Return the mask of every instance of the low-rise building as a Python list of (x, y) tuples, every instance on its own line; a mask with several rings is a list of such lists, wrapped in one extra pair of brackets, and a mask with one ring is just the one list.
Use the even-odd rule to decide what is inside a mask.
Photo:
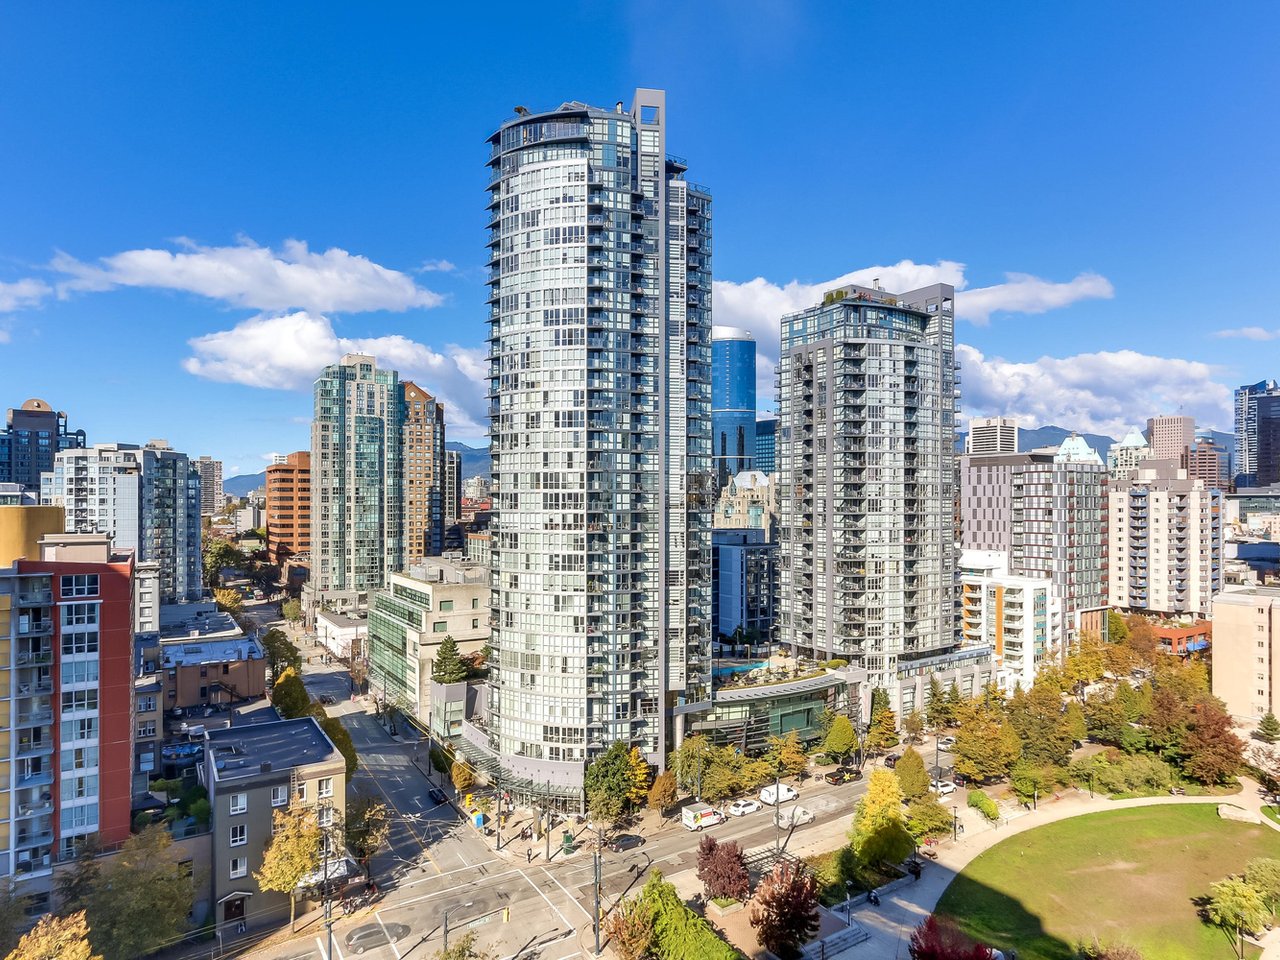
[[(260, 869), (272, 836), (273, 813), (296, 803), (315, 808), (322, 828), (341, 824), (345, 816), (346, 790), (346, 762), (314, 718), (307, 717), (207, 731), (201, 777), (209, 793), (213, 839), (212, 898), (216, 905), (215, 926), (220, 938), (229, 940), (253, 927), (273, 925), (289, 915), (290, 895), (260, 889), (253, 875)], [(329, 878), (345, 875), (352, 867), (339, 842), (333, 845), (326, 863)]]
[(1258, 720), (1268, 712), (1280, 714), (1280, 587), (1257, 586), (1237, 588), (1219, 594), (1213, 601), (1213, 650), (1212, 693), (1226, 704), (1229, 713), (1240, 718)]
[(263, 697), (266, 692), (266, 663), (264, 650), (257, 639), (245, 635), (230, 615), (217, 609), (214, 603), (165, 604), (160, 611), (160, 631), (138, 637), (140, 677), (154, 675), (161, 686), (161, 710), (168, 710), (238, 703)]
[(333, 611), (326, 610), (317, 612), (315, 626), (316, 642), (332, 656), (350, 662), (352, 658), (360, 659), (368, 657), (367, 642), (368, 620), (362, 611), (353, 616)]
[(1046, 664), (1061, 662), (1064, 652), (1063, 606), (1054, 593), (1050, 576), (1017, 576), (1008, 574), (1008, 556), (1000, 551), (965, 550), (961, 556), (961, 614), (962, 632), (966, 646), (991, 648), (994, 652), (998, 681), (1003, 688), (1010, 691), (1020, 684), (1025, 690), (1034, 683), (1037, 672)]

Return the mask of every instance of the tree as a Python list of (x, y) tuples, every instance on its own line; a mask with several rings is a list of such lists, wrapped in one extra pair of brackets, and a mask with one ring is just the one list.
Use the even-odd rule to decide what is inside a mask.
[(390, 813), (385, 803), (366, 790), (362, 789), (347, 803), (344, 828), (346, 845), (356, 856), (368, 875), (371, 875), (370, 864), (371, 858), (387, 845), (390, 837), (391, 823)]
[(1272, 712), (1268, 711), (1261, 720), (1254, 735), (1266, 744), (1274, 744), (1280, 740), (1280, 722)]
[(234, 615), (241, 613), (243, 606), (243, 598), (238, 590), (227, 588), (213, 590), (213, 597), (219, 609)]
[(784, 737), (769, 736), (766, 758), (784, 776), (797, 776), (808, 768), (808, 757), (801, 744), (796, 731), (792, 730)]
[[(614, 797), (623, 804), (628, 802), (634, 788), (632, 773), (630, 748), (623, 741), (615, 741), (604, 752), (597, 755), (587, 767), (584, 778), (584, 791), (589, 799), (598, 794), (609, 797), (609, 803)], [(617, 816), (607, 818), (613, 820)]]
[(611, 829), (613, 824), (620, 820), (625, 812), (627, 802), (626, 796), (606, 789), (597, 789), (587, 793), (587, 812), (593, 822), (606, 830)]
[(899, 740), (897, 733), (897, 717), (893, 710), (886, 706), (873, 714), (865, 745), (868, 752), (875, 752), (888, 749), (898, 744)]
[(295, 801), (286, 809), (273, 811), (273, 833), (265, 852), (261, 869), (253, 874), (261, 889), (288, 894), (290, 899), (290, 925), (293, 930), (296, 906), (296, 892), (302, 880), (321, 866), (323, 831), (319, 825), (315, 809), (303, 806)]
[(720, 843), (708, 834), (700, 841), (697, 852), (697, 876), (704, 886), (704, 892), (707, 897), (717, 899), (729, 899), (745, 901), (749, 895), (750, 882), (743, 851), (735, 841)]
[(260, 639), (272, 677), (279, 678), (283, 670), (291, 667), (295, 673), (301, 672), (302, 658), (300, 652), (283, 631), (278, 628), (270, 628)]
[(310, 708), (311, 700), (300, 675), (291, 668), (286, 668), (277, 678), (272, 688), (271, 695), (272, 705), (283, 718), (290, 719), (304, 716)]
[(1063, 665), (1063, 679), (1069, 689), (1075, 689), (1080, 686), (1091, 684), (1103, 678), (1106, 669), (1105, 646), (1097, 634), (1087, 631), (1082, 631), (1076, 647), (1066, 658)]
[(987, 947), (979, 945), (969, 938), (948, 918), (941, 918), (930, 914), (913, 932), (908, 945), (911, 960), (989, 960), (991, 953)]
[(947, 689), (946, 698), (946, 709), (948, 720), (948, 726), (953, 725), (958, 717), (959, 711), (964, 702), (964, 699), (959, 689), (957, 682), (953, 680)]
[(823, 748), (825, 753), (830, 757), (841, 759), (847, 757), (854, 747), (856, 741), (855, 732), (849, 717), (842, 715), (838, 715), (833, 719), (825, 738)]
[(627, 800), (632, 807), (638, 807), (644, 803), (647, 797), (651, 774), (651, 770), (647, 761), (641, 753), (638, 747), (632, 747), (628, 756), (627, 774), (629, 785)]
[(713, 836), (706, 833), (700, 840), (696, 849), (696, 874), (701, 880), (703, 875), (709, 868), (712, 859), (719, 845), (719, 841)]
[(1280, 909), (1280, 860), (1269, 858), (1255, 858), (1247, 861), (1244, 877), (1247, 883), (1259, 893), (1273, 915)]
[(876, 770), (871, 773), (867, 792), (856, 804), (850, 838), (855, 856), (862, 865), (873, 865), (883, 862), (898, 863), (914, 850), (914, 842), (905, 824), (902, 806), (903, 795), (896, 775), (890, 770)]
[(77, 845), (76, 858), (71, 867), (55, 876), (54, 885), (60, 910), (66, 913), (81, 911), (87, 908), (93, 891), (100, 879), (100, 866), (98, 858), (102, 850), (97, 833), (85, 836)]
[(930, 786), (930, 777), (922, 757), (914, 748), (908, 747), (903, 753), (894, 770), (895, 775), (897, 776), (903, 797), (909, 800), (927, 796)]
[(222, 568), (237, 568), (244, 564), (244, 556), (233, 543), (225, 538), (212, 537), (206, 539), (203, 552), (203, 566), (206, 585), (212, 589), (219, 586)]
[(906, 814), (906, 827), (918, 846), (927, 838), (944, 836), (952, 830), (953, 817), (932, 794), (909, 801)]
[(456, 642), (451, 634), (446, 634), (441, 641), (432, 667), (431, 676), (432, 680), (438, 683), (445, 684), (462, 682), (468, 679), (469, 671), (459, 653)]
[(1210, 885), (1211, 891), (1206, 913), (1211, 922), (1233, 933), (1233, 945), (1237, 945), (1240, 958), (1244, 956), (1243, 933), (1261, 929), (1270, 913), (1260, 893), (1245, 881), (1237, 878), (1228, 878)]
[(667, 770), (656, 776), (648, 792), (648, 808), (655, 810), (661, 815), (675, 803), (677, 798), (677, 787), (674, 772)]
[(0, 878), (0, 955), (7, 955), (19, 942), (21, 931), (26, 921), (26, 909), (30, 901), (29, 897), (18, 895), (12, 877)]
[(442, 947), (435, 955), (434, 960), (492, 960), (493, 954), (478, 948), (476, 944), (477, 938), (475, 931), (469, 930), (456, 939), (453, 945), (446, 949)]
[(706, 921), (697, 915), (685, 905), (673, 885), (666, 881), (659, 870), (652, 869), (639, 898), (652, 909), (654, 939), (651, 952), (657, 960), (742, 960), (741, 953), (721, 939)]
[(645, 960), (649, 955), (654, 939), (654, 922), (652, 907), (640, 897), (621, 900), (605, 919), (602, 929), (610, 945), (622, 960)]
[(1110, 609), (1107, 616), (1108, 630), (1108, 640), (1114, 644), (1122, 644), (1129, 638), (1129, 628), (1124, 616), (1118, 610)]
[(1050, 792), (1054, 782), (1051, 772), (1052, 768), (1037, 766), (1025, 760), (1020, 760), (1013, 765), (1010, 774), (1010, 782), (1016, 796), (1025, 803), (1030, 804), (1036, 801), (1038, 797)]
[(1066, 730), (1072, 739), (1073, 743), (1082, 743), (1088, 736), (1086, 720), (1083, 709), (1078, 702), (1073, 699), (1067, 705), (1063, 714), (1063, 723)]
[(66, 916), (45, 915), (34, 928), (24, 936), (13, 951), (6, 956), (6, 960), (102, 960), (101, 955), (94, 956), (88, 937), (89, 931), (84, 911), (80, 910)]
[(1181, 754), (1190, 718), (1190, 713), (1183, 701), (1170, 689), (1162, 687), (1153, 691), (1145, 719), (1148, 743), (1165, 759), (1176, 761)]
[(1019, 737), (1022, 757), (1033, 764), (1063, 766), (1069, 761), (1072, 745), (1072, 735), (1064, 720), (1061, 696), (1051, 688), (1038, 684), (1026, 692), (1015, 694), (1009, 704), (1009, 722)]
[(680, 747), (671, 754), (669, 761), (679, 786), (701, 799), (701, 783), (713, 756), (713, 747), (704, 735), (698, 734), (684, 739)]
[(107, 960), (129, 960), (146, 955), (174, 941), (187, 931), (187, 919), (194, 901), (195, 880), (186, 866), (178, 862), (171, 834), (163, 825), (153, 825), (128, 838), (117, 855), (103, 868), (86, 910), (91, 945)]
[(302, 610), (300, 601), (296, 599), (291, 599), (286, 601), (282, 604), (281, 611), (282, 617), (291, 623), (296, 623), (302, 621)]
[(917, 742), (921, 737), (925, 728), (925, 716), (918, 710), (912, 710), (903, 718), (902, 727), (908, 743)]
[(1004, 720), (998, 707), (976, 702), (964, 705), (957, 718), (959, 722), (953, 752), (956, 772), (970, 779), (984, 781), (994, 780), (1006, 776), (1011, 766), (1022, 754), (1023, 744), (1014, 728)]
[(1244, 746), (1241, 740), (1234, 734), (1230, 717), (1215, 700), (1203, 700), (1193, 708), (1188, 732), (1183, 742), (1183, 748), (1186, 758), (1182, 768), (1185, 774), (1203, 783), (1225, 783), (1237, 773), (1242, 762)]
[(1151, 665), (1164, 657), (1159, 638), (1156, 634), (1153, 624), (1146, 618), (1135, 614), (1127, 617), (1128, 635), (1123, 642), (1141, 663)]
[(941, 682), (936, 674), (931, 674), (926, 704), (926, 716), (929, 726), (936, 731), (941, 729), (948, 725), (950, 713), (945, 692)]
[(457, 792), (462, 793), (470, 789), (475, 784), (475, 778), (469, 766), (458, 760), (454, 760), (450, 770), (450, 778)]
[(348, 730), (339, 718), (325, 715), (319, 722), (323, 731), (333, 743), (336, 749), (343, 755), (346, 766), (346, 775), (348, 782), (352, 780), (358, 768), (358, 755), (351, 736)]
[(761, 944), (783, 960), (791, 960), (800, 956), (800, 947), (818, 931), (820, 924), (818, 909), (817, 883), (813, 875), (789, 862), (783, 861), (776, 864), (772, 872), (762, 879), (752, 904), (749, 920)]

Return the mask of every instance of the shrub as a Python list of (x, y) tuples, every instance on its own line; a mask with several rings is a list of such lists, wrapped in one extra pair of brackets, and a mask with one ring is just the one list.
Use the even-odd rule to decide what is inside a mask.
[(968, 806), (976, 810), (988, 820), (993, 822), (999, 818), (999, 811), (994, 801), (981, 790), (974, 789), (969, 791), (968, 798)]

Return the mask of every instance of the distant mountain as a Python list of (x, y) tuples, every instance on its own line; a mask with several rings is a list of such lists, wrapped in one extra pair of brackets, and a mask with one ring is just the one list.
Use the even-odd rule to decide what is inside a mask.
[(446, 441), (446, 450), (462, 453), (462, 473), (464, 479), (476, 476), (489, 477), (491, 469), (491, 457), (487, 447), (474, 447), (455, 441)]
[(225, 479), (223, 483), (224, 494), (241, 497), (247, 496), (252, 490), (265, 486), (265, 471), (256, 474), (246, 475), (241, 475)]
[[(1055, 425), (1049, 425), (1029, 430), (1018, 427), (1018, 451), (1026, 452), (1037, 448), (1059, 445), (1074, 432)], [(1110, 447), (1118, 442), (1109, 436), (1084, 433), (1080, 436), (1105, 460)], [(956, 446), (957, 452), (963, 452), (967, 432), (957, 433)]]

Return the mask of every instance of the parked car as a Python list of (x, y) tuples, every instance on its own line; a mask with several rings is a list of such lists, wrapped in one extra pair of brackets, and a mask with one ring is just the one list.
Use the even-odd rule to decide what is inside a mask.
[(760, 800), (763, 804), (772, 806), (781, 803), (797, 799), (799, 794), (794, 788), (787, 784), (769, 785), (763, 788), (760, 793)]
[(644, 845), (645, 839), (639, 835), (633, 834), (622, 834), (617, 836), (608, 844), (608, 848), (614, 852), (622, 852), (630, 849), (637, 848)]
[(435, 805), (443, 805), (447, 803), (447, 797), (441, 789), (432, 786), (428, 791), (428, 797), (431, 803)]
[(814, 813), (801, 805), (777, 811), (773, 817), (775, 826), (785, 829), (790, 829), (811, 823), (816, 819)]
[(897, 754), (889, 754), (884, 759), (884, 764), (886, 768), (893, 769), (896, 767), (897, 762), (901, 759), (901, 755)]
[(852, 767), (841, 767), (829, 772), (822, 777), (828, 784), (837, 785), (855, 781), (862, 779), (862, 772), (856, 768)]
[(740, 817), (752, 813), (761, 809), (761, 805), (759, 801), (751, 799), (740, 799), (731, 804), (728, 810), (731, 816)]
[(318, 698), (320, 703), (326, 705), (331, 705), (336, 703), (336, 699), (331, 695), (323, 694)]
[(953, 782), (938, 780), (931, 781), (931, 790), (939, 795), (943, 797), (948, 796), (956, 791), (956, 786)]
[(938, 742), (938, 745), (941, 750), (948, 751), (952, 749), (956, 743), (956, 737), (948, 735), (940, 738)]
[(363, 954), (365, 950), (383, 946), (389, 943), (398, 942), (409, 934), (410, 929), (406, 924), (392, 923), (375, 923), (363, 925), (352, 930), (347, 936), (345, 942), (348, 950), (357, 954)]

